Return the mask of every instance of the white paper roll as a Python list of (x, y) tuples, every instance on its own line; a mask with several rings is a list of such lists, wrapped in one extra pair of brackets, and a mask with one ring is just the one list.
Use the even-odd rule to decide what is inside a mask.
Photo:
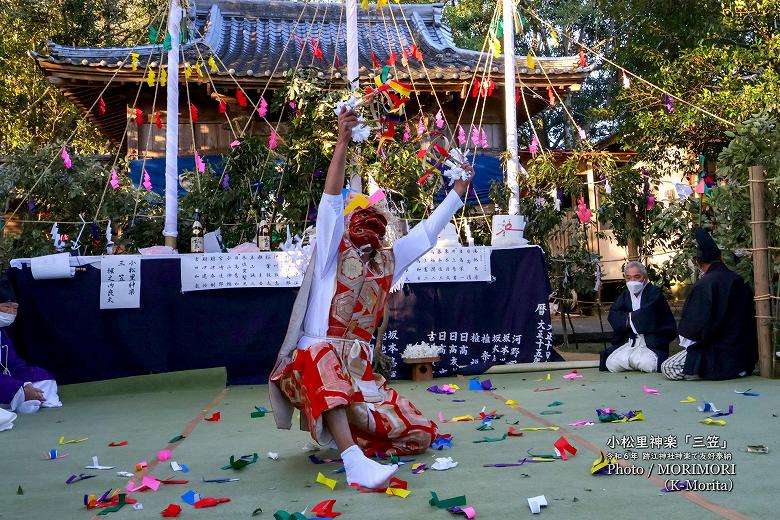
[(71, 278), (75, 275), (75, 267), (70, 267), (70, 257), (69, 253), (61, 253), (57, 254), (31, 258), (31, 267), (33, 278), (37, 280)]

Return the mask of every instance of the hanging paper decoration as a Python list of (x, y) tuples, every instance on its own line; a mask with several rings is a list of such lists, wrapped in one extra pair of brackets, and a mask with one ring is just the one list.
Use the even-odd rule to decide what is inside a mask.
[(612, 189), (608, 178), (605, 178), (605, 186), (604, 184), (605, 191), (607, 194), (611, 194), (612, 193)]
[(536, 65), (533, 57), (529, 51), (526, 58), (527, 62), (527, 67), (530, 69), (535, 69)]
[(480, 128), (480, 146), (483, 148), (489, 148), (489, 144), (488, 142), (486, 133), (484, 129)]
[(436, 114), (435, 119), (435, 123), (437, 128), (441, 129), (444, 127), (445, 121), (444, 121), (442, 109), (440, 108)]
[(652, 210), (655, 204), (655, 198), (654, 194), (650, 194), (647, 198), (647, 204), (646, 208), (648, 212), (649, 211)]
[(198, 152), (197, 149), (194, 154), (194, 159), (196, 167), (196, 170), (200, 173), (204, 173), (205, 171), (205, 164)]
[(158, 36), (158, 32), (156, 28), (154, 26), (150, 25), (148, 28), (148, 38), (151, 44), (156, 44), (157, 42)]
[(210, 68), (210, 72), (215, 73), (219, 70), (213, 55), (212, 55), (208, 58), (207, 62)]
[(160, 71), (160, 86), (164, 86), (163, 87), (167, 85), (167, 71), (165, 68), (161, 68)]
[(554, 47), (558, 47), (559, 45), (559, 40), (558, 35), (555, 29), (551, 29), (550, 36), (552, 42)]
[(34, 198), (30, 197), (28, 200), (28, 212), (33, 214), (36, 208), (36, 202)]
[(578, 134), (581, 140), (585, 141), (587, 138), (586, 132), (581, 127), (577, 126), (577, 128)]
[(319, 42), (313, 39), (311, 41), (313, 56), (319, 60), (321, 62), (323, 62), (324, 57), (323, 52), (319, 45)]
[(418, 121), (417, 134), (418, 136), (422, 136), (425, 132), (426, 127), (425, 126), (424, 121), (422, 116), (421, 116)]
[(468, 152), (463, 152), (458, 148), (452, 148), (446, 156), (443, 165), (448, 167), (442, 173), (445, 178), (449, 179), (449, 186), (453, 185), (455, 181), (460, 180), (466, 181), (471, 177), (471, 173), (468, 170)]
[(552, 87), (548, 86), (547, 88), (548, 100), (551, 107), (554, 107), (556, 103), (556, 99), (555, 94)]
[(274, 150), (278, 147), (277, 135), (276, 131), (272, 127), (271, 132), (269, 138), (268, 145), (269, 149)]
[(490, 41), (490, 45), (494, 58), (497, 58), (501, 56), (501, 54), (502, 50), (500, 41), (495, 37), (491, 36)]
[(194, 66), (194, 68), (196, 72), (200, 78), (203, 78), (204, 76), (202, 68), (202, 64), (199, 60)]
[(407, 50), (405, 49), (403, 49), (402, 56), (401, 60), (404, 67), (408, 67), (409, 64), (408, 59), (409, 56)]
[(268, 109), (268, 105), (264, 97), (261, 97), (259, 105), (257, 109), (257, 112), (260, 118), (265, 117), (267, 114)]
[(131, 60), (131, 69), (132, 71), (136, 71), (138, 67), (139, 63), (140, 54), (131, 52), (130, 54)]
[(704, 154), (700, 154), (699, 159), (699, 171), (704, 173), (705, 169), (706, 161), (706, 157)]
[(199, 113), (197, 107), (192, 103), (190, 103), (190, 114), (191, 122), (193, 123), (197, 123), (198, 121), (198, 117)]
[(535, 133), (533, 134), (531, 142), (529, 146), (529, 152), (534, 156), (538, 153), (539, 143), (539, 141), (536, 134)]
[(580, 67), (586, 67), (587, 63), (585, 56), (584, 49), (583, 47), (580, 47), (579, 54), (579, 63)]
[(422, 62), (423, 60), (423, 56), (421, 50), (419, 50), (416, 44), (412, 44), (409, 49), (409, 54), (413, 57), (418, 61)]
[(220, 98), (219, 103), (219, 112), (224, 114), (227, 110), (227, 105), (224, 99)]
[(476, 127), (472, 126), (471, 128), (470, 135), (471, 142), (474, 147), (479, 146), (480, 142), (479, 136), (479, 132)]
[(101, 95), (98, 101), (98, 111), (99, 115), (104, 115), (106, 111), (106, 105), (104, 100), (102, 96)]
[(408, 142), (410, 138), (410, 128), (408, 122), (406, 122), (404, 128), (404, 132), (402, 138), (403, 142)]
[(467, 143), (467, 138), (464, 130), (462, 126), (458, 124), (458, 132), (457, 137), (459, 145), (463, 145)]
[(226, 190), (230, 188), (229, 181), (230, 179), (228, 174), (224, 172), (222, 181), (221, 186), (223, 190)]
[(113, 190), (117, 190), (120, 186), (120, 183), (119, 178), (117, 172), (115, 168), (112, 168), (111, 173), (110, 184)]
[(387, 61), (387, 65), (394, 66), (395, 66), (397, 58), (397, 56), (394, 50), (392, 51), (391, 51), (390, 55)]
[(67, 148), (64, 144), (61, 151), (61, 157), (63, 162), (66, 169), (71, 169), (72, 167), (72, 162), (68, 152)]
[(147, 84), (150, 88), (155, 86), (156, 78), (155, 72), (150, 68), (149, 68), (147, 73), (146, 80)]
[(630, 80), (628, 76), (625, 71), (623, 71), (622, 78), (622, 85), (624, 89), (630, 89)]
[(663, 99), (663, 101), (668, 112), (670, 113), (674, 112), (675, 108), (673, 103), (673, 99), (670, 95), (664, 94)]
[(369, 5), (368, 0), (362, 0), (361, 2), (361, 6), (364, 10), (368, 10)]
[(695, 189), (695, 193), (700, 194), (704, 194), (706, 190), (706, 186), (705, 182), (703, 178), (701, 178)]
[(578, 218), (582, 224), (589, 223), (592, 217), (592, 212), (588, 208), (582, 196), (579, 196), (577, 203), (577, 208), (576, 213)]
[(135, 108), (135, 121), (138, 127), (143, 126), (144, 120), (143, 110), (139, 108)]
[(162, 122), (161, 118), (160, 113), (159, 111), (156, 111), (154, 115), (154, 119), (156, 127), (159, 129), (163, 128), (162, 127)]
[(387, 0), (377, 0), (377, 4), (376, 2), (377, 7), (381, 9), (382, 8), (387, 5)]
[(188, 80), (191, 78), (192, 74), (192, 67), (188, 64), (190, 63), (185, 62), (184, 67), (184, 71), (185, 79)]
[(232, 149), (234, 149), (240, 146), (241, 142), (239, 140), (235, 140), (230, 143), (231, 150)]
[(382, 67), (379, 62), (373, 50), (371, 50), (370, 53), (370, 57), (374, 68), (377, 69), (381, 69)]
[(247, 105), (247, 99), (243, 92), (240, 88), (236, 88), (236, 98), (237, 102), (240, 107), (246, 107)]
[(151, 191), (152, 189), (152, 185), (150, 177), (148, 173), (144, 167), (143, 169), (143, 181), (142, 185), (147, 191)]
[(341, 63), (340, 59), (338, 55), (335, 55), (334, 60), (334, 66), (338, 68), (341, 67)]

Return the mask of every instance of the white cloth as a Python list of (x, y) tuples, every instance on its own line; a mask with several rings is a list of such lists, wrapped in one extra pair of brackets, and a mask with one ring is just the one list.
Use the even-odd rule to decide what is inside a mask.
[(638, 335), (635, 340), (630, 340), (613, 352), (606, 360), (606, 367), (611, 372), (616, 372), (636, 370), (644, 372), (657, 372), (657, 367), (658, 359), (656, 354), (646, 346), (645, 340), (643, 335)]
[(13, 427), (13, 423), (17, 416), (17, 414), (0, 408), (0, 432), (4, 431), (9, 430)]
[(9, 407), (12, 412), (25, 413), (35, 413), (42, 407), (47, 408), (62, 407), (62, 403), (59, 399), (56, 380), (41, 380), (30, 384), (34, 387), (42, 391), (44, 396), (44, 401), (32, 400), (24, 400), (24, 387), (27, 383), (20, 388), (14, 396)]
[(696, 342), (680, 335), (679, 338), (679, 344), (681, 348), (686, 349), (694, 345), (695, 345)]
[[(315, 271), (312, 281), (304, 323), (304, 334), (298, 342), (298, 349), (304, 349), (321, 341), (327, 336), (330, 308), (336, 286), (336, 269), (339, 246), (344, 233), (344, 202), (341, 195), (323, 194), (319, 205), (316, 226), (316, 242), (317, 246)], [(463, 206), (463, 202), (455, 191), (451, 191), (441, 204), (433, 211), (429, 218), (419, 223), (406, 235), (396, 241), (393, 245), (395, 264), (392, 286), (403, 274), (409, 266), (434, 246), (439, 233), (451, 219), (457, 210)]]

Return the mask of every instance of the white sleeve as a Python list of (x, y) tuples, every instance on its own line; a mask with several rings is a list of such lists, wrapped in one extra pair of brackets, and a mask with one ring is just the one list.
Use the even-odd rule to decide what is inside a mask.
[(680, 347), (687, 349), (688, 348), (694, 345), (695, 345), (696, 342), (680, 335), (679, 338), (679, 343)]
[(430, 216), (413, 227), (409, 233), (395, 242), (393, 248), (395, 262), (393, 284), (397, 282), (409, 266), (434, 246), (439, 234), (450, 221), (457, 210), (465, 205), (456, 192), (452, 190)]
[(318, 209), (316, 225), (316, 243), (317, 247), (316, 258), (316, 276), (321, 277), (326, 273), (330, 263), (335, 261), (338, 255), (338, 248), (343, 236), (344, 228), (344, 202), (341, 194), (337, 195), (331, 195), (323, 193)]

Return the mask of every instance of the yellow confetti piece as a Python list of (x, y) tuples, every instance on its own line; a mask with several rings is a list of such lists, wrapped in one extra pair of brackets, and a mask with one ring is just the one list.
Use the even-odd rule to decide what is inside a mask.
[(316, 478), (316, 482), (324, 485), (332, 490), (336, 487), (337, 481), (329, 478), (325, 476), (320, 472), (319, 472)]
[(455, 390), (460, 390), (460, 387), (458, 385), (454, 384), (450, 384), (449, 387)]
[[(411, 468), (413, 473), (419, 468), (422, 466), (425, 466), (425, 464), (421, 463), (414, 463)], [(419, 473), (424, 473), (426, 469), (422, 469)]]
[(398, 488), (394, 488), (388, 487), (386, 491), (386, 494), (393, 496), (397, 496), (403, 498), (407, 498), (411, 492), (410, 490)]
[(717, 426), (726, 426), (727, 422), (724, 420), (719, 420), (708, 418), (707, 418), (699, 422), (706, 425)]
[(151, 69), (149, 69), (147, 74), (146, 81), (148, 86), (150, 87), (154, 87), (155, 85), (156, 77), (155, 72)]
[(367, 198), (362, 194), (357, 194), (352, 200), (345, 208), (344, 213), (345, 217), (347, 215), (359, 207), (364, 208), (368, 207), (370, 204)]
[(71, 444), (75, 444), (84, 442), (88, 440), (88, 437), (83, 438), (79, 439), (74, 439), (68, 440), (66, 441), (64, 436), (59, 437), (59, 443), (60, 445)]
[(518, 405), (518, 402), (515, 400), (510, 400), (512, 399), (505, 401), (505, 404), (509, 406), (513, 406)]
[(451, 418), (448, 422), (451, 422), (473, 421), (474, 417), (470, 415), (463, 415), (465, 416), (460, 416)]
[(537, 381), (550, 381), (551, 379), (551, 374), (549, 373), (548, 372), (545, 378), (542, 378), (535, 380)]
[(689, 395), (685, 400), (678, 401), (681, 403), (691, 403), (698, 402), (697, 399)]
[(515, 430), (520, 431), (558, 431), (560, 427), (528, 427), (524, 428), (518, 428)]

